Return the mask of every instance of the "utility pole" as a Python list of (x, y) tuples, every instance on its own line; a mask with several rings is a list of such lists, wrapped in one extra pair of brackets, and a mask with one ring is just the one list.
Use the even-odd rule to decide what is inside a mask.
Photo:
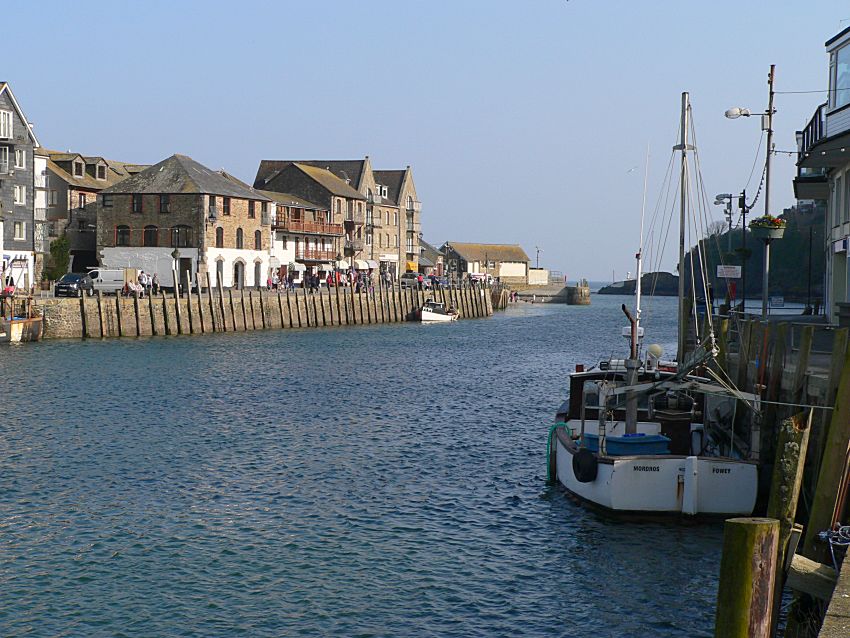
[(542, 251), (539, 247), (535, 246), (536, 254), (536, 268), (539, 269), (539, 256)]
[(747, 231), (746, 218), (748, 210), (746, 203), (746, 191), (744, 188), (739, 198), (739, 207), (741, 211), (742, 219), (742, 227), (741, 270), (742, 291), (741, 292), (741, 304), (742, 312), (746, 313), (745, 301), (746, 303), (746, 272), (747, 250), (746, 245)]
[[(769, 101), (767, 110), (763, 118), (763, 127), (767, 132), (767, 150), (765, 170), (765, 192), (764, 196), (765, 202), (764, 214), (769, 216), (770, 186), (770, 173), (771, 165), (773, 129), (772, 125), (774, 92), (774, 85), (775, 65), (771, 64), (768, 81), (769, 89)], [(769, 286), (770, 252), (770, 239), (765, 239), (765, 248), (762, 287), (762, 318), (767, 320), (768, 314)]]

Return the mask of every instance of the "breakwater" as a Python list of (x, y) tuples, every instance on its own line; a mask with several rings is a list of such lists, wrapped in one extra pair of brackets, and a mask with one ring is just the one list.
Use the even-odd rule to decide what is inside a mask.
[(433, 291), (392, 288), (382, 288), (357, 293), (351, 287), (326, 289), (311, 294), (301, 288), (293, 291), (269, 291), (262, 289), (204, 289), (178, 295), (163, 292), (158, 295), (125, 297), (101, 295), (71, 299), (38, 299), (35, 305), (44, 318), (44, 338), (101, 338), (218, 333), (224, 332), (392, 323), (414, 320), (418, 310), (427, 299), (435, 299), (455, 308), (462, 318), (486, 317), (493, 313), (492, 298), (489, 289), (452, 287)]

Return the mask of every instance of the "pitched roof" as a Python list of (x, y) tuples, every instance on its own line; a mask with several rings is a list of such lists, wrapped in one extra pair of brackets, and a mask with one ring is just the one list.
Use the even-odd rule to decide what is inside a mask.
[(504, 262), (530, 262), (529, 258), (521, 246), (514, 244), (490, 244), (450, 242), (445, 243), (440, 249), (445, 250), (447, 245), (466, 261), (484, 261), (486, 260)]
[(195, 193), (217, 195), (268, 201), (267, 197), (260, 192), (235, 179), (231, 179), (204, 166), (186, 155), (176, 154), (104, 190), (108, 193), (128, 193), (177, 194)]
[(279, 204), (287, 206), (293, 206), (313, 210), (328, 210), (325, 207), (315, 204), (295, 195), (288, 193), (281, 193), (273, 191), (259, 190), (265, 195)]
[(398, 203), (402, 184), (406, 171), (404, 170), (375, 170), (373, 172), (376, 182), (387, 187), (388, 193), (388, 197), (393, 203)]
[(420, 264), (422, 263), (421, 258), (423, 256), (427, 258), (433, 265), (436, 264), (438, 257), (444, 255), (443, 251), (438, 249), (434, 246), (422, 239), (419, 240), (420, 250)]
[(268, 182), (271, 177), (289, 164), (298, 164), (310, 166), (327, 170), (343, 181), (348, 183), (355, 190), (359, 189), (366, 159), (360, 160), (261, 160), (254, 184), (255, 188), (262, 188)]
[[(127, 167), (138, 165), (131, 165), (120, 162), (99, 157), (84, 158), (80, 154), (60, 152), (42, 148), (38, 148), (35, 152), (48, 158), (47, 166), (49, 170), (69, 185), (94, 190), (99, 190), (107, 188), (129, 177), (132, 173)], [(99, 180), (85, 172), (82, 177), (76, 177), (59, 164), (72, 161), (77, 158), (90, 159), (89, 164), (96, 164), (96, 160), (103, 160), (107, 165), (106, 180)]]
[(15, 109), (27, 130), (28, 134), (32, 141), (35, 147), (39, 147), (40, 145), (33, 131), (31, 126), (19, 105), (12, 91), (7, 82), (3, 81), (0, 81), (0, 94), (5, 92), (7, 93), (14, 108)]
[(280, 188), (286, 188), (291, 184), (287, 183), (285, 171), (290, 170), (298, 170), (334, 195), (351, 199), (366, 200), (364, 196), (342, 180), (337, 177), (332, 173), (325, 169), (299, 163), (289, 163), (267, 179), (264, 184), (272, 185), (279, 177), (282, 183)]

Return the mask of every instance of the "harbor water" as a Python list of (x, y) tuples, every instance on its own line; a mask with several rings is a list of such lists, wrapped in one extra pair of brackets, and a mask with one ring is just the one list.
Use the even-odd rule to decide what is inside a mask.
[[(620, 304), (632, 298), (594, 296), (591, 306), (520, 304), (487, 319), (428, 326), (412, 324), (220, 334), (196, 337), (47, 342), (0, 351), (4, 410), (0, 423), (0, 590), (0, 636), (709, 636), (712, 631), (722, 531), (721, 526), (613, 522), (573, 503), (559, 487), (546, 485), (546, 434), (575, 365), (626, 352)], [(675, 298), (647, 300), (647, 343), (675, 344)]]

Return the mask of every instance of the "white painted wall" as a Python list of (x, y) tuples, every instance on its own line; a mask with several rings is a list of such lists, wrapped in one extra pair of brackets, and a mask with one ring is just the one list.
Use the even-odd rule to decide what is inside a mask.
[[(262, 251), (239, 249), (215, 248), (207, 248), (207, 268), (210, 274), (211, 283), (214, 287), (218, 285), (218, 262), (222, 262), (223, 275), (221, 283), (223, 287), (232, 287), (234, 283), (234, 265), (237, 260), (241, 260), (244, 264), (244, 283), (246, 287), (252, 287), (256, 285), (265, 286), (270, 266), (270, 255), (268, 251)], [(260, 280), (255, 282), (255, 264), (258, 260), (261, 264), (260, 273)]]
[(499, 262), (499, 277), (526, 277), (526, 263), (522, 262)]
[[(156, 272), (161, 286), (171, 286), (173, 282), (172, 271), (174, 260), (171, 254), (174, 249), (169, 247), (116, 247), (102, 249), (101, 265), (108, 268), (134, 268), (152, 275)], [(197, 249), (191, 248), (180, 249), (181, 257), (192, 259), (192, 272), (196, 272), (197, 262)]]
[(549, 284), (549, 273), (548, 269), (538, 268), (540, 269), (530, 268), (528, 272), (528, 285), (538, 285), (543, 286)]

